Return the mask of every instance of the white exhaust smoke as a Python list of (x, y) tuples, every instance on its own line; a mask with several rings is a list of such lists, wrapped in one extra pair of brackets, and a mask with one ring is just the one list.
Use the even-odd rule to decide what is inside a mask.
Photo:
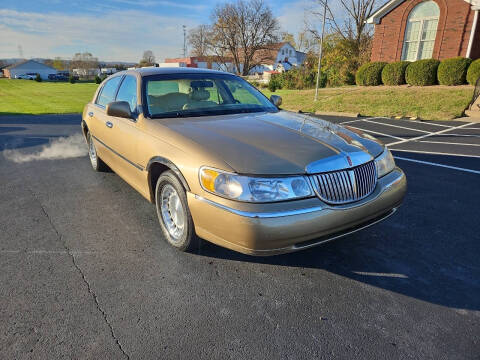
[(3, 151), (4, 155), (7, 159), (16, 163), (21, 163), (40, 160), (64, 159), (84, 156), (88, 154), (87, 147), (84, 138), (81, 134), (77, 134), (71, 136), (54, 139), (48, 144), (43, 146), (43, 147), (40, 151), (33, 153), (23, 153), (18, 150), (14, 150), (8, 149)]

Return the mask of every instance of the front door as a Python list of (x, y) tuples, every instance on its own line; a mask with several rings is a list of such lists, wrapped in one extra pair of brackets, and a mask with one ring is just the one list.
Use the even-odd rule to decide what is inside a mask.
[(125, 101), (129, 103), (133, 118), (129, 119), (105, 115), (105, 122), (108, 128), (107, 135), (105, 142), (108, 146), (116, 158), (112, 166), (117, 173), (135, 188), (141, 189), (145, 178), (143, 166), (138, 163), (138, 140), (141, 136), (137, 126), (137, 80), (135, 76), (131, 75), (125, 75), (116, 94), (115, 101)]

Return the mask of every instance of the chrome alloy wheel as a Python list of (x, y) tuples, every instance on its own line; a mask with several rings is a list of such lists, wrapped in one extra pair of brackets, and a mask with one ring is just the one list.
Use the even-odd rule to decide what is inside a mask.
[(166, 229), (174, 242), (179, 242), (183, 236), (185, 225), (185, 211), (179, 196), (173, 185), (167, 184), (163, 186), (161, 193), (161, 201), (160, 206), (162, 219)]
[(88, 138), (89, 156), (92, 166), (95, 170), (97, 168), (97, 164), (98, 160), (97, 159), (97, 155), (96, 150), (94, 145), (93, 140), (90, 134), (89, 133)]

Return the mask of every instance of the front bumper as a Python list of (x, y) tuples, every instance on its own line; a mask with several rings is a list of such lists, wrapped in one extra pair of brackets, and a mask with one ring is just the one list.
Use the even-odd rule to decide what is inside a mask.
[(406, 191), (406, 177), (401, 169), (395, 168), (392, 172), (379, 179), (373, 193), (365, 199), (351, 204), (331, 206), (316, 198), (281, 203), (267, 204), (252, 204), (240, 203), (223, 199), (207, 199), (191, 193), (187, 194), (189, 207), (193, 218), (197, 235), (216, 244), (250, 255), (273, 255), (301, 250), (327, 242), (352, 233), (378, 222), (391, 215), (402, 202)]

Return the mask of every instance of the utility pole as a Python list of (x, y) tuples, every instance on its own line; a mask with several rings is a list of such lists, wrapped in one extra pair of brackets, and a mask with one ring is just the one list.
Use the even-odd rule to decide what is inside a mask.
[(23, 49), (21, 45), (18, 45), (18, 50), (19, 56), (22, 60), (24, 56), (23, 52)]
[(323, 55), (323, 47), (324, 35), (326, 18), (327, 4), (327, 0), (323, 0), (324, 2), (324, 9), (322, 27), (321, 37), (320, 42), (319, 57), (317, 71), (316, 87), (315, 92), (315, 96), (314, 101), (318, 101), (318, 94), (319, 82), (321, 71), (321, 63)]
[(183, 56), (185, 59), (187, 55), (186, 42), (186, 25), (182, 25), (183, 29)]

